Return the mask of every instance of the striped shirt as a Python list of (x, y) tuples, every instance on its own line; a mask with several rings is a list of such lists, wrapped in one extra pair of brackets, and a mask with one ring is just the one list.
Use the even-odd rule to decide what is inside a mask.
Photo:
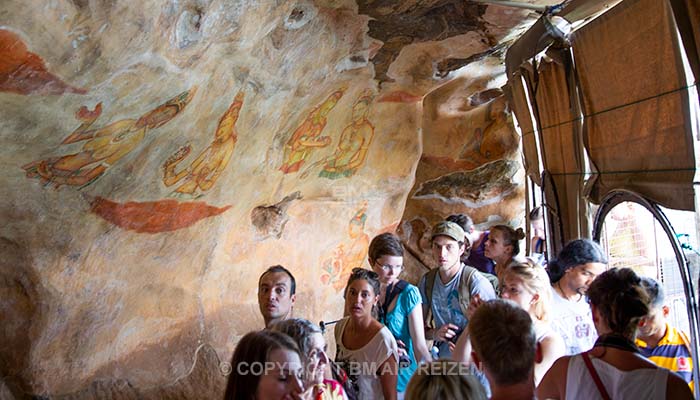
[(676, 373), (686, 381), (694, 392), (694, 386), (692, 373), (693, 367), (692, 354), (687, 344), (689, 342), (685, 334), (666, 324), (666, 333), (655, 348), (649, 348), (644, 341), (637, 339), (636, 343), (642, 355), (643, 355), (660, 367), (666, 368)]

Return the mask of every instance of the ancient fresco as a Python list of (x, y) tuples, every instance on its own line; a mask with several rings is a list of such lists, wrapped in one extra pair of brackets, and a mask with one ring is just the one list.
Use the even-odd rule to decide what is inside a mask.
[(321, 136), (327, 122), (328, 115), (343, 95), (346, 89), (339, 89), (333, 93), (322, 103), (309, 112), (306, 118), (303, 122), (293, 133), (284, 148), (284, 160), (279, 170), (286, 174), (297, 172), (304, 164), (313, 151), (321, 148), (329, 146), (331, 142), (330, 136)]
[(284, 197), (281, 201), (271, 205), (261, 205), (253, 208), (250, 215), (251, 221), (256, 230), (256, 235), (261, 241), (269, 238), (274, 238), (279, 239), (282, 235), (285, 226), (289, 220), (287, 210), (293, 201), (302, 199), (301, 193), (298, 191)]
[(86, 94), (87, 90), (69, 85), (56, 75), (48, 71), (45, 61), (39, 55), (29, 51), (28, 47), (18, 34), (6, 29), (0, 29), (0, 91), (10, 92), (25, 95), (33, 94), (46, 95), (56, 95), (67, 93)]
[(189, 144), (181, 148), (166, 161), (163, 166), (164, 175), (163, 182), (168, 187), (179, 184), (172, 193), (173, 196), (184, 198), (192, 198), (196, 199), (212, 188), (222, 173), (228, 165), (234, 150), (238, 137), (235, 128), (243, 103), (244, 93), (239, 91), (229, 107), (219, 120), (212, 143), (205, 149), (186, 167), (176, 172), (178, 165), (187, 157), (191, 150), (191, 146)]
[(82, 122), (80, 126), (61, 142), (61, 146), (84, 141), (81, 152), (61, 156), (51, 157), (26, 164), (22, 167), (26, 172), (27, 177), (38, 179), (45, 185), (52, 185), (56, 188), (66, 185), (82, 188), (93, 183), (109, 170), (108, 169), (139, 146), (148, 132), (168, 123), (184, 110), (196, 93), (196, 87), (175, 96), (137, 119), (122, 119), (97, 128), (90, 128), (102, 114), (102, 103), (97, 104), (94, 110), (89, 110), (84, 105), (76, 112), (75, 117)]
[(92, 204), (91, 211), (106, 220), (123, 229), (130, 230), (140, 233), (157, 233), (173, 231), (191, 226), (200, 220), (223, 213), (231, 207), (229, 206), (220, 208), (212, 206), (202, 202), (179, 202), (172, 199), (149, 202), (132, 202), (120, 203), (98, 197)]
[(369, 235), (365, 232), (365, 228), (367, 217), (367, 208), (368, 204), (365, 200), (348, 223), (347, 228), (347, 239), (342, 243), (338, 244), (333, 251), (331, 256), (322, 262), (322, 272), (320, 277), (322, 283), (332, 286), (336, 292), (341, 292), (344, 288), (351, 273), (353, 268), (362, 267), (367, 257), (367, 252), (370, 240)]
[(323, 169), (317, 176), (331, 179), (338, 179), (344, 177), (351, 177), (361, 168), (367, 156), (368, 150), (374, 135), (374, 127), (368, 118), (374, 96), (371, 90), (365, 90), (355, 102), (352, 108), (351, 123), (345, 127), (341, 134), (336, 148), (333, 154), (322, 160)]
[[(482, 224), (490, 218), (512, 219), (522, 194), (518, 185), (499, 203), (488, 204), (492, 192), (476, 200), (481, 206), (473, 209), (451, 199), (466, 196), (465, 187), (449, 188), (474, 178), (473, 170), (493, 162), (517, 160), (507, 109), (493, 90), (501, 86), (502, 62), (480, 57), (521, 20), (508, 13), (449, 0), (436, 9), (414, 2), (331, 0), (288, 2), (198, 2), (193, 0), (121, 2), (9, 0), (0, 15), (0, 158), (6, 166), (0, 203), (1, 282), (0, 293), (0, 341), (11, 344), (0, 351), (0, 396), (70, 399), (116, 398), (213, 398), (222, 395), (226, 372), (220, 368), (244, 333), (263, 327), (256, 300), (257, 278), (271, 264), (288, 266), (298, 280), (295, 316), (317, 320), (342, 317), (342, 290), (353, 267), (367, 267), (367, 247), (374, 234), (405, 228), (407, 220), (422, 239), (442, 212), (468, 211)], [(475, 69), (437, 71), (445, 59), (474, 61)], [(407, 268), (405, 277), (414, 282), (427, 269), (428, 258)], [(401, 26), (405, 21), (421, 21), (421, 32)], [(507, 14), (509, 26), (499, 24), (498, 16)]]

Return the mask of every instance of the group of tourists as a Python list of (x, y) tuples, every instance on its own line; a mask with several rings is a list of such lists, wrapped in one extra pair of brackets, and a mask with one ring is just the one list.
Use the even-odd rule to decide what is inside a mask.
[(335, 355), (331, 361), (321, 327), (307, 320), (291, 317), (296, 297), (296, 282), (292, 273), (281, 265), (270, 267), (259, 279), (258, 302), (267, 329), (244, 335), (235, 349), (225, 399), (512, 399), (671, 398), (692, 398), (692, 361), (688, 336), (668, 325), (662, 287), (654, 279), (638, 277), (631, 269), (606, 269), (607, 257), (599, 244), (583, 238), (567, 243), (556, 258), (548, 260), (546, 270), (535, 257), (521, 257), (519, 243), (525, 236), (522, 230), (499, 224), (486, 231), (477, 231), (468, 215), (453, 215), (435, 225), (431, 233), (431, 251), (436, 267), (426, 272), (415, 286), (400, 278), (404, 263), (404, 249), (399, 238), (391, 233), (380, 234), (371, 241), (368, 251), (369, 268), (353, 268), (344, 291), (344, 317), (334, 325)]

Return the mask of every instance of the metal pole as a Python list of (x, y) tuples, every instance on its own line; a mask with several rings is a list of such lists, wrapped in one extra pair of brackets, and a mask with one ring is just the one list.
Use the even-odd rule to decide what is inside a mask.
[(528, 4), (524, 3), (517, 2), (504, 0), (471, 0), (472, 2), (488, 4), (498, 5), (506, 7), (510, 7), (526, 9), (532, 10), (540, 12), (546, 12), (549, 6)]

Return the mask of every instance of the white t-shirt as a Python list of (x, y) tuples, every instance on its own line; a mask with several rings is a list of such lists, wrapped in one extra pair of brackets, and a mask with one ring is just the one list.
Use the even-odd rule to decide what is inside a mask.
[(552, 314), (550, 320), (550, 327), (561, 336), (565, 344), (565, 355), (575, 355), (591, 349), (595, 343), (598, 336), (594, 326), (590, 307), (583, 296), (578, 302), (569, 301), (563, 298), (552, 287)]
[(381, 366), (386, 360), (393, 356), (398, 361), (398, 349), (397, 344), (392, 334), (385, 326), (362, 348), (354, 350), (346, 349), (342, 342), (343, 332), (350, 318), (346, 317), (336, 325), (334, 333), (336, 341), (336, 360), (345, 370), (348, 376), (359, 395), (359, 400), (384, 399), (383, 393), (378, 373)]
[[(668, 374), (668, 370), (661, 368), (648, 368), (629, 371), (622, 371), (599, 359), (591, 357), (592, 364), (611, 399), (650, 400), (665, 399)], [(565, 399), (570, 400), (590, 400), (603, 399), (581, 356), (578, 355), (570, 358), (567, 371), (566, 392)]]

